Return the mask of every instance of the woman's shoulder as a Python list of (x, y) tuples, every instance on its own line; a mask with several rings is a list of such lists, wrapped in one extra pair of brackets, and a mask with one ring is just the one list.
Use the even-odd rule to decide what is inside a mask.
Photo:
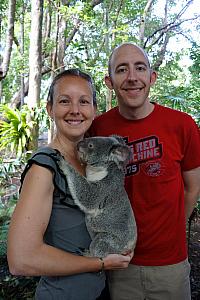
[(54, 168), (57, 167), (58, 161), (60, 161), (61, 157), (61, 153), (57, 150), (47, 146), (47, 147), (38, 148), (31, 156), (28, 160), (28, 165), (34, 163), (39, 164), (44, 166), (47, 165), (54, 167)]
[(49, 146), (44, 146), (46, 147), (42, 147), (38, 148), (35, 152), (34, 151), (31, 157), (31, 159), (36, 156), (41, 155), (59, 156), (61, 156), (61, 153), (56, 149)]
[(55, 187), (56, 187), (65, 195), (66, 193), (67, 181), (59, 166), (59, 162), (62, 156), (60, 152), (56, 149), (46, 146), (48, 147), (43, 147), (36, 150), (29, 159), (23, 172), (21, 175), (21, 184), (22, 184), (26, 175), (29, 170), (33, 165), (36, 166), (35, 170), (36, 168), (37, 170), (37, 166), (42, 167), (51, 171), (53, 175), (53, 180)]

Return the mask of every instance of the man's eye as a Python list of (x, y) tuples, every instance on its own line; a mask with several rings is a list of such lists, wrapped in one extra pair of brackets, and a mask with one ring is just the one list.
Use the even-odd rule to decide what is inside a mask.
[(127, 71), (127, 68), (125, 67), (121, 67), (117, 69), (117, 73), (123, 73)]
[(137, 66), (136, 70), (141, 71), (146, 71), (147, 68), (144, 66)]

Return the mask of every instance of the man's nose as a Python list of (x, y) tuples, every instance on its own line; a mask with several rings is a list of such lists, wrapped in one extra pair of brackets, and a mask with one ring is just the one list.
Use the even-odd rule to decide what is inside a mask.
[(137, 75), (136, 70), (132, 67), (128, 69), (130, 70), (129, 71), (127, 75), (127, 80), (132, 81), (138, 80), (137, 79)]

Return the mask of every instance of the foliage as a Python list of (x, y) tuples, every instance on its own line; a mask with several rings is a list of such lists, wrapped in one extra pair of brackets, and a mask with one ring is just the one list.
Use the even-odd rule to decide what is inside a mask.
[[(107, 71), (107, 62), (109, 54), (114, 47), (122, 42), (129, 41), (144, 45), (146, 41), (146, 49), (154, 62), (159, 59), (161, 49), (162, 49), (166, 33), (170, 38), (176, 36), (178, 44), (179, 35), (188, 39), (195, 40), (195, 35), (191, 36), (189, 28), (181, 27), (185, 16), (178, 13), (185, 3), (178, 1), (167, 1), (168, 5), (164, 13), (165, 4), (164, 1), (158, 9), (158, 1), (153, 1), (150, 9), (148, 10), (145, 19), (146, 6), (149, 1), (145, 0), (138, 0), (134, 1), (130, 0), (122, 1), (123, 0), (99, 1), (98, 5), (91, 6), (97, 1), (82, 0), (78, 1), (71, 0), (69, 1), (50, 1), (44, 0), (44, 7), (43, 31), (42, 46), (42, 66), (45, 70), (42, 76), (42, 94), (44, 94), (46, 83), (53, 75), (49, 73), (60, 69), (63, 62), (66, 67), (79, 67), (89, 72), (94, 78), (96, 82), (100, 113), (106, 110), (106, 106), (107, 90), (103, 82), (104, 75)], [(31, 16), (31, 0), (18, 0), (16, 7), (14, 43), (12, 49), (11, 60), (7, 77), (3, 81), (2, 92), (2, 98), (6, 104), (13, 101), (13, 96), (20, 90), (22, 76), (27, 83), (29, 74), (29, 55)], [(188, 106), (183, 105), (183, 101), (178, 99), (184, 99), (191, 94), (187, 93), (187, 89), (190, 85), (183, 82), (182, 78), (187, 77), (188, 72), (181, 70), (178, 65), (184, 54), (181, 50), (182, 45), (180, 45), (180, 53), (173, 55), (173, 49), (168, 47), (163, 59), (161, 74), (162, 78), (155, 87), (153, 95), (155, 100), (156, 94), (162, 103), (184, 109)], [(7, 20), (6, 10), (8, 5), (7, 1), (1, 1), (0, 7), (2, 8), (2, 30), (1, 34), (2, 54), (5, 48)], [(199, 92), (196, 83), (195, 89), (189, 89), (192, 93), (192, 98), (191, 105), (197, 106)], [(144, 20), (145, 25), (144, 30), (144, 41), (140, 40), (140, 30)], [(181, 80), (178, 84), (172, 83), (176, 79), (171, 79), (171, 74), (178, 77), (177, 81)], [(62, 46), (64, 51), (64, 58), (58, 59)], [(21, 26), (24, 19), (24, 31), (22, 36)], [(195, 32), (199, 30), (198, 25), (196, 28), (192, 27)], [(22, 50), (22, 37), (24, 37), (24, 44)], [(169, 68), (169, 63), (168, 58), (170, 58), (171, 70)], [(64, 30), (63, 28), (64, 22), (66, 23)], [(66, 43), (63, 42), (65, 37)]]
[(189, 69), (191, 76), (190, 84), (188, 85), (186, 93), (186, 97), (188, 100), (193, 111), (193, 114), (196, 120), (200, 127), (200, 104), (199, 106), (200, 100), (200, 52), (200, 45), (196, 43), (193, 43), (192, 47), (190, 50), (190, 58), (193, 62)]
[(36, 286), (38, 281), (37, 277), (34, 278), (30, 277), (17, 276), (13, 276), (9, 273), (7, 261), (6, 257), (7, 247), (7, 237), (10, 220), (10, 218), (17, 202), (18, 197), (19, 183), (20, 175), (24, 166), (25, 161), (21, 159), (4, 160), (0, 157), (0, 223), (0, 299), (33, 299)]
[(48, 113), (47, 115), (46, 106), (46, 102), (42, 101), (41, 100), (40, 107), (37, 107), (34, 111), (34, 117), (35, 121), (37, 121), (40, 125), (40, 129), (39, 127), (40, 133), (41, 134), (47, 131), (50, 127), (50, 119)]
[(25, 162), (21, 159), (6, 159), (6, 160), (1, 157), (0, 160), (0, 225), (0, 299), (20, 299), (28, 299), (30, 294), (32, 297), (35, 287), (36, 279), (31, 280), (30, 278), (18, 277), (13, 276), (9, 273), (8, 268), (6, 257), (7, 247), (7, 237), (10, 220), (12, 214), (18, 198), (18, 194), (20, 179), (20, 175)]
[(37, 285), (38, 279), (38, 277), (33, 277), (13, 276), (9, 274), (6, 277), (1, 280), (0, 285), (0, 299), (5, 299), (20, 300), (24, 299), (25, 300), (33, 300), (34, 298), (34, 293)]
[[(157, 101), (161, 104), (187, 113), (191, 115), (200, 126), (200, 115), (199, 111), (200, 95), (199, 79), (193, 70), (194, 63), (191, 59), (192, 66), (188, 69), (180, 65), (180, 53), (175, 54), (170, 54), (164, 65), (161, 66), (158, 73), (158, 77), (157, 81), (155, 85), (151, 91), (151, 101)], [(191, 79), (194, 75), (195, 80)]]
[[(25, 161), (22, 159), (4, 159), (1, 156), (0, 161), (0, 225), (2, 225), (9, 220), (12, 213), (18, 197), (18, 193), (20, 181), (20, 175), (25, 165)], [(0, 239), (1, 241), (2, 239), (2, 232), (1, 230)]]
[(0, 196), (3, 190), (5, 194), (5, 188), (12, 185), (12, 181), (14, 178), (15, 174), (16, 174), (20, 173), (22, 169), (26, 162), (25, 160), (21, 158), (19, 159), (6, 159), (2, 157), (0, 157)]
[(27, 146), (28, 143), (31, 139), (31, 130), (36, 122), (30, 121), (30, 117), (33, 112), (29, 110), (27, 106), (23, 106), (22, 110), (14, 109), (11, 108), (7, 105), (1, 105), (0, 108), (1, 117), (0, 124), (0, 150), (6, 150), (6, 153), (9, 153), (10, 150), (12, 155), (15, 153), (17, 157), (21, 157), (24, 152), (28, 149)]

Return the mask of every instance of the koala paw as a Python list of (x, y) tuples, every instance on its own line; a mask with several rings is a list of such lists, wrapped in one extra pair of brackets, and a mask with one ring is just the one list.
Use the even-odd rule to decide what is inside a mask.
[(91, 255), (90, 251), (85, 249), (83, 253), (83, 256), (90, 257), (92, 257), (92, 253)]

